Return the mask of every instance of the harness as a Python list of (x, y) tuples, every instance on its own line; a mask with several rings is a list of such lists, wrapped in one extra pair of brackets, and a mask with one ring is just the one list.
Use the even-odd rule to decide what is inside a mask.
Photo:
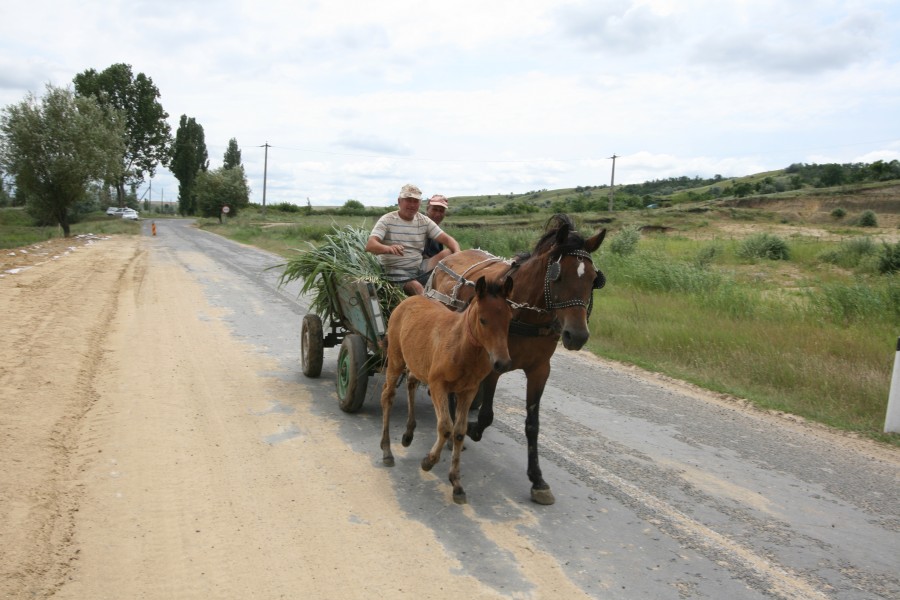
[[(464, 286), (474, 287), (475, 283), (465, 278), (474, 269), (483, 265), (501, 262), (510, 265), (504, 276), (509, 275), (519, 268), (520, 264), (514, 260), (508, 260), (497, 257), (485, 252), (486, 258), (468, 267), (462, 274), (458, 274), (441, 261), (430, 275), (426, 287), (425, 296), (439, 301), (456, 310), (463, 310), (468, 303), (458, 298), (459, 290)], [(587, 303), (579, 298), (556, 302), (552, 300), (550, 288), (551, 283), (558, 280), (561, 275), (561, 267), (560, 262), (563, 256), (575, 256), (582, 260), (586, 259), (593, 265), (590, 253), (583, 250), (573, 250), (560, 255), (557, 260), (549, 262), (544, 280), (544, 299), (546, 308), (541, 308), (525, 303), (518, 303), (508, 299), (507, 301), (513, 309), (528, 310), (541, 315), (546, 315), (557, 309), (579, 306), (585, 307), (588, 320), (591, 314), (593, 305), (593, 293)], [(514, 318), (510, 324), (509, 333), (524, 337), (559, 336), (560, 326), (558, 320), (542, 325), (527, 323)], [(448, 295), (433, 288), (434, 271), (441, 270), (456, 282)], [(600, 289), (605, 286), (606, 278), (600, 270), (596, 270), (597, 274), (591, 289)]]

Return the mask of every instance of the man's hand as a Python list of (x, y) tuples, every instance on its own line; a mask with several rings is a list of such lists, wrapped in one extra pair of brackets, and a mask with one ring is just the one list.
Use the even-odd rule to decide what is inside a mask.
[(365, 248), (366, 251), (376, 255), (385, 254), (392, 254), (400, 256), (404, 255), (404, 246), (400, 244), (388, 245), (383, 244), (380, 239), (374, 236), (370, 236), (367, 241)]

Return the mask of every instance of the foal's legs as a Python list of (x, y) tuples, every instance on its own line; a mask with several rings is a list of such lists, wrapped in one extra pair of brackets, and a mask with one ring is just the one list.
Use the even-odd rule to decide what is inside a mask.
[(383, 464), (390, 467), (394, 466), (395, 462), (390, 446), (390, 437), (389, 430), (390, 414), (394, 399), (397, 382), (405, 367), (402, 354), (398, 353), (394, 356), (388, 358), (387, 368), (385, 374), (385, 380), (381, 397), (381, 404), (383, 416), (383, 425), (381, 443), (380, 445), (383, 452)]
[(460, 458), (466, 433), (468, 412), (478, 388), (457, 393), (457, 402), (456, 413), (452, 431), (452, 440), (453, 448), (451, 456), (451, 467), (449, 473), (449, 479), (453, 488), (453, 499), (456, 504), (467, 504), (466, 494), (461, 484), (460, 471)]
[(408, 373), (408, 383), (407, 387), (408, 397), (408, 412), (407, 427), (402, 439), (402, 446), (409, 447), (413, 439), (414, 431), (417, 425), (415, 417), (415, 396), (419, 381), (410, 373)]
[(434, 406), (437, 419), (437, 438), (435, 443), (431, 450), (423, 459), (421, 464), (422, 470), (429, 471), (439, 461), (442, 449), (445, 443), (451, 438), (453, 423), (449, 413), (447, 391), (445, 387), (439, 383), (433, 382), (429, 382), (431, 397)]

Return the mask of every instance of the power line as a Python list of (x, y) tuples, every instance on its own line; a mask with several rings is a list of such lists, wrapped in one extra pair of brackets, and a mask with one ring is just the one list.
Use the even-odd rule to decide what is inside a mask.
[(551, 162), (582, 162), (603, 160), (600, 158), (565, 159), (551, 158), (535, 158), (499, 160), (444, 158), (415, 157), (393, 154), (370, 154), (346, 153), (271, 145), (272, 148), (320, 154), (361, 158), (379, 158), (420, 162), (470, 163), (477, 164), (505, 164)]

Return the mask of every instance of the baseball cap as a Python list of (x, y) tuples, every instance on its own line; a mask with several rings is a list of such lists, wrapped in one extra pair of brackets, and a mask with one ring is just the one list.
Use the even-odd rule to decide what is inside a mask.
[(439, 194), (435, 194), (428, 200), (428, 204), (431, 205), (441, 206), (448, 209), (448, 202), (446, 197)]
[(398, 199), (407, 198), (412, 198), (418, 200), (422, 200), (422, 193), (420, 189), (416, 186), (412, 184), (405, 184), (401, 189)]

